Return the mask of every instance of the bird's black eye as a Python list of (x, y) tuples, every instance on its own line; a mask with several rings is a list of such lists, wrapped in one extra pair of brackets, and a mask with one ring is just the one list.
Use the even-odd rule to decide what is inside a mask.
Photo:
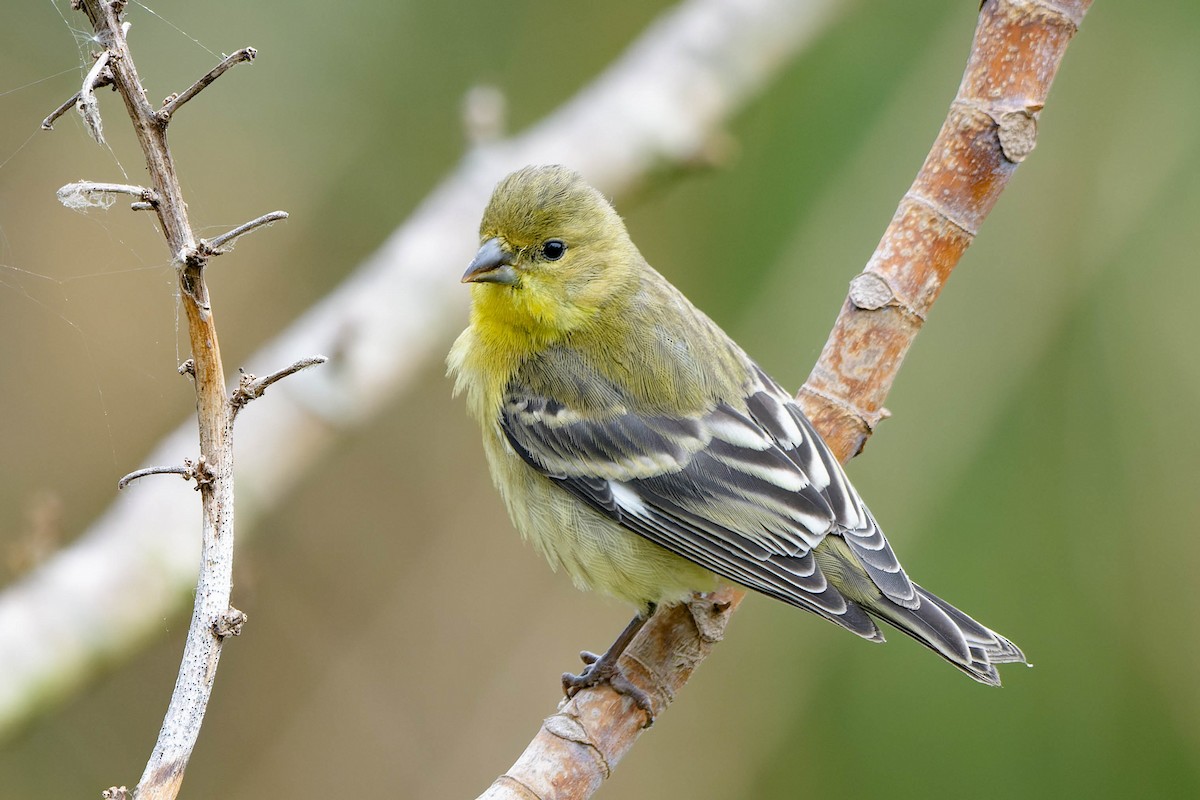
[(566, 243), (559, 239), (550, 239), (543, 243), (541, 250), (542, 256), (547, 260), (552, 261), (556, 261), (562, 258), (567, 249)]

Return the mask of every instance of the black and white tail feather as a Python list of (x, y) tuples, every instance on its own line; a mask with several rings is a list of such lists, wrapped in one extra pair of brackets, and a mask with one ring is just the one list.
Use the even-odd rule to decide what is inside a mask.
[(701, 414), (677, 416), (639, 410), (621, 387), (610, 381), (604, 392), (615, 400), (606, 408), (575, 409), (534, 390), (519, 372), (508, 387), (498, 424), (515, 452), (534, 469), (626, 528), (727, 579), (815, 613), (873, 642), (885, 640), (872, 618), (884, 620), (931, 649), (980, 683), (1001, 684), (994, 664), (1026, 661), (1016, 645), (909, 580), (879, 527), (838, 463), (791, 397), (747, 358), (750, 379), (741, 402), (720, 402)]
[(920, 605), (914, 609), (883, 605), (870, 610), (877, 615), (917, 641), (933, 650), (972, 678), (982, 683), (998, 686), (1002, 683), (994, 665), (1001, 663), (1024, 663), (1026, 659), (1022, 651), (1005, 637), (987, 628), (937, 596), (914, 584), (920, 599)]

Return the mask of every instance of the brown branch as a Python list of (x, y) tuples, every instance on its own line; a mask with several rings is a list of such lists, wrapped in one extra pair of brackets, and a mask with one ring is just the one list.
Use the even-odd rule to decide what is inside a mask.
[[(630, 697), (607, 688), (583, 690), (561, 705), (557, 713), (544, 720), (542, 727), (516, 763), (480, 796), (479, 800), (542, 800), (590, 797), (603, 783), (646, 726), (645, 714)], [(728, 587), (714, 593), (696, 596), (691, 602), (658, 612), (623, 654), (620, 662), (626, 676), (649, 694), (656, 716), (663, 712), (723, 635), (727, 621), (745, 593)]]
[[(887, 414), (883, 403), (907, 351), (948, 278), (1018, 166), (1031, 149), (1037, 121), (1061, 59), (1092, 0), (1037, 2), (1030, 0), (990, 0), (983, 5), (963, 80), (931, 151), (863, 272), (857, 276), (825, 347), (800, 394), (804, 409), (837, 455), (844, 460), (860, 452), (877, 421)], [(1019, 137), (1008, 134), (1015, 128), (1024, 132)]]
[[(126, 41), (127, 24), (121, 21), (125, 0), (82, 0), (76, 5), (83, 8), (105, 48), (84, 84), (78, 103), (96, 109), (91, 91), (106, 66), (124, 103), (145, 157), (152, 188), (149, 192), (138, 187), (108, 187), (98, 191), (142, 193), (137, 208), (155, 211), (177, 268), (181, 302), (186, 315), (199, 426), (200, 454), (198, 471), (193, 471), (202, 500), (202, 555), (193, 613), (177, 681), (156, 745), (133, 795), (139, 799), (176, 797), (210, 698), (224, 639), (238, 632), (244, 616), (230, 607), (234, 530), (232, 429), (235, 413), (227, 395), (214, 318), (204, 275), (207, 256), (193, 232), (165, 134), (171, 113), (234, 64), (254, 57), (249, 48), (233, 55), (157, 113), (149, 103)], [(159, 468), (126, 476), (123, 483), (150, 472), (171, 470)], [(98, 111), (89, 127), (99, 132)], [(97, 191), (92, 183), (83, 188)]]
[(251, 47), (245, 47), (228, 56), (181, 94), (171, 96), (166, 99), (163, 106), (157, 113), (158, 119), (165, 124), (180, 107), (193, 98), (231, 68), (240, 63), (253, 61), (257, 54), (256, 48)]
[[(1032, 150), (1037, 120), (1067, 46), (1092, 0), (986, 0), (982, 7), (964, 77), (941, 130), (923, 166), (863, 272), (855, 280), (820, 359), (798, 397), (816, 427), (842, 461), (860, 452), (876, 423), (886, 415), (883, 403), (906, 353), (951, 272), (1021, 160)], [(489, 800), (577, 800), (591, 796), (641, 734), (644, 716), (632, 701), (603, 686), (581, 692), (550, 717), (515, 764), (480, 797)], [(655, 712), (661, 714), (723, 631), (729, 613), (697, 614), (697, 602), (653, 616), (620, 663), (633, 683), (654, 698)], [(719, 599), (733, 611), (745, 592), (729, 588)]]

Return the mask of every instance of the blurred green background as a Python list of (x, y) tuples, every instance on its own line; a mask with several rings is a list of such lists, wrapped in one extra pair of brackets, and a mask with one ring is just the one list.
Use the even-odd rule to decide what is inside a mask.
[[(1198, 432), (1196, 221), (1200, 213), (1199, 5), (1157, 0), (1131, 4), (1099, 1), (1069, 52), (1042, 119), (1041, 138), (949, 285), (900, 375), (885, 423), (849, 471), (916, 579), (1021, 644), (1037, 668), (1006, 668), (999, 692), (976, 685), (903, 637), (875, 648), (775, 601), (750, 597), (712, 658), (601, 790), (603, 798), (980, 797), (1200, 797), (1200, 654)], [(517, 539), (489, 482), (475, 432), (434, 358), (413, 390), (342, 444), (240, 551), (233, 599), (252, 621), (225, 654), (213, 702), (184, 785), (183, 797), (474, 796), (511, 763), (558, 700), (558, 673), (576, 667), (575, 651), (605, 646), (629, 615), (620, 604), (577, 593)], [(463, 154), (459, 102), (471, 85), (490, 82), (506, 92), (514, 131), (552, 110), (617, 55), (667, 4), (619, 0), (564, 10), (556, 2), (163, 3), (130, 7), (135, 57), (154, 98), (184, 87), (223, 53), (251, 43), (261, 53), (182, 111), (171, 131), (194, 221), (207, 236), (280, 206), (293, 218), (251, 238), (209, 272), (230, 370), (368, 256)], [(23, 4), (20, 22), (0, 29), (0, 545), (7, 582), (43, 547), (71, 540), (112, 500), (115, 482), (191, 410), (169, 263), (148, 218), (114, 209), (82, 216), (58, 207), (53, 190), (72, 179), (139, 180), (143, 171), (112, 94), (101, 94), (113, 155), (92, 145), (72, 116), (44, 135), (37, 123), (77, 86), (81, 17), (61, 2)], [(861, 268), (925, 155), (961, 76), (977, 3), (942, 0), (854, 4), (729, 127), (739, 154), (726, 168), (672, 179), (618, 204), (643, 252), (787, 386), (798, 387), (817, 356), (851, 277)], [(11, 798), (93, 797), (111, 783), (136, 783), (171, 693), (187, 617), (185, 610), (162, 620), (162, 637), (0, 746), (0, 787)]]

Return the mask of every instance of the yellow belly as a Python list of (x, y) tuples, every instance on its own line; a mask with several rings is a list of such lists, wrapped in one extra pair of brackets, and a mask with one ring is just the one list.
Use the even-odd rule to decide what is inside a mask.
[(629, 602), (644, 610), (648, 603), (668, 605), (684, 600), (694, 591), (710, 591), (717, 581), (714, 574), (622, 527), (611, 519), (590, 507), (528, 466), (511, 448), (497, 428), (485, 435), (485, 449), (493, 478), (505, 501), (514, 525), (548, 561), (553, 569), (563, 568), (581, 590), (597, 589)]

